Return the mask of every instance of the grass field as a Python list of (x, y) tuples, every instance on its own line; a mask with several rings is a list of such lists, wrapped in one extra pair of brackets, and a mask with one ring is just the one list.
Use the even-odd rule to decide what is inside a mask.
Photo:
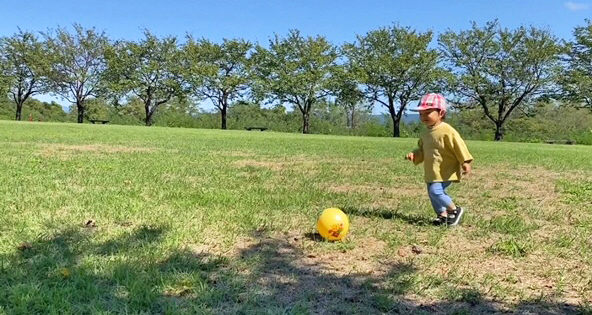
[[(422, 179), (422, 169), (404, 161), (402, 156), (414, 147), (416, 139), (341, 137), (270, 133), (91, 125), (0, 122), (0, 314), (491, 314), (498, 313), (535, 314), (592, 314), (592, 147), (482, 142), (467, 142), (476, 160), (473, 175), (449, 189), (458, 204), (468, 209), (462, 226), (450, 229), (430, 226), (433, 215)], [(351, 217), (350, 233), (344, 242), (324, 242), (315, 235), (315, 222), (321, 210), (338, 206)]]

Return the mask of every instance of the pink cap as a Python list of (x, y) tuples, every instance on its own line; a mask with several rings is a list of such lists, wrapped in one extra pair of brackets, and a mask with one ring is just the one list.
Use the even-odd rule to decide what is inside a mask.
[(433, 93), (428, 93), (422, 97), (417, 108), (409, 109), (412, 111), (420, 111), (430, 109), (439, 109), (442, 114), (446, 112), (446, 107), (447, 107), (445, 98), (441, 94)]

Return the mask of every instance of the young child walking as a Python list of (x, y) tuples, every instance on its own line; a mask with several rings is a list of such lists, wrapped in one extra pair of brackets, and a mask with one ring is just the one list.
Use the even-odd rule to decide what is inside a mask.
[(412, 152), (407, 154), (406, 159), (416, 164), (424, 163), (424, 177), (427, 184), (428, 195), (437, 216), (433, 223), (437, 225), (446, 225), (453, 226), (459, 224), (464, 213), (464, 209), (456, 205), (446, 191), (452, 182), (460, 182), (462, 175), (471, 173), (471, 163), (473, 159), (459, 133), (451, 126), (444, 121), (446, 114), (446, 100), (441, 94), (429, 93), (422, 97), (417, 108), (410, 110), (419, 111), (421, 122), (428, 128), (422, 134), (418, 142), (418, 147)]

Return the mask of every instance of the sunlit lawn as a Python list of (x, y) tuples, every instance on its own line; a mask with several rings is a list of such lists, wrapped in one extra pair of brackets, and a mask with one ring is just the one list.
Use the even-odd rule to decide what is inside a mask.
[[(422, 179), (422, 169), (402, 160), (405, 153), (412, 149), (417, 139), (398, 139), (324, 136), (257, 132), (65, 124), (0, 122), (0, 314), (19, 314), (471, 314), (505, 312), (537, 314), (592, 314), (592, 287), (592, 147), (484, 142), (467, 142), (475, 158), (474, 175), (450, 189), (455, 201), (468, 209), (463, 225), (454, 229), (430, 226), (433, 215)], [(351, 217), (350, 233), (344, 242), (324, 242), (315, 235), (315, 222), (322, 209), (339, 206)]]

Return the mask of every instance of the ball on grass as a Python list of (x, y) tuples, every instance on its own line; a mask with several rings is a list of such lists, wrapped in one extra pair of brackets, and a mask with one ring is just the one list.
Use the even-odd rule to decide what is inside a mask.
[(330, 241), (334, 241), (341, 240), (346, 236), (349, 230), (349, 220), (347, 216), (340, 209), (334, 208), (328, 208), (323, 211), (317, 223), (317, 229), (320, 235), (324, 238)]

